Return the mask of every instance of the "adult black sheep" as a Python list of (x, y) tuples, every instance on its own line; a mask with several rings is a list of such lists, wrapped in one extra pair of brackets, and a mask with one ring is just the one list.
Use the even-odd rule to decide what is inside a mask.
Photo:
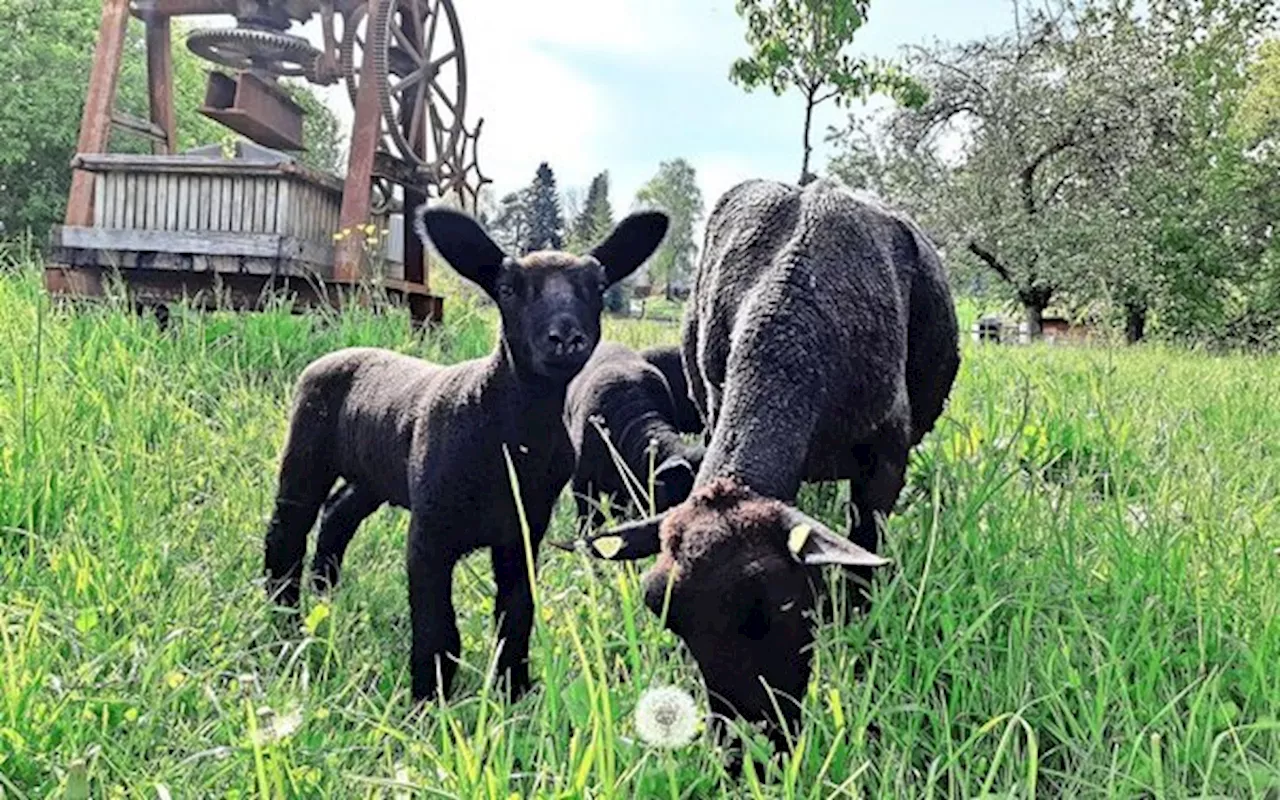
[[(691, 497), (666, 513), (590, 537), (588, 550), (598, 557), (620, 560), (660, 554), (643, 578), (647, 606), (660, 614), (669, 582), (671, 589), (667, 626), (688, 644), (708, 687), (713, 713), (769, 722), (776, 742), (783, 740), (773, 699), (787, 724), (795, 723), (810, 672), (811, 610), (816, 599), (814, 567), (836, 563), (864, 571), (887, 562), (877, 556), (878, 520), (890, 512), (903, 487), (908, 451), (930, 430), (941, 413), (959, 366), (957, 322), (943, 267), (934, 248), (913, 223), (824, 179), (802, 188), (753, 179), (730, 189), (716, 204), (708, 221), (704, 250), (683, 326), (683, 352), (693, 395), (712, 433)], [(803, 481), (851, 480), (850, 537), (842, 537), (792, 506)]]

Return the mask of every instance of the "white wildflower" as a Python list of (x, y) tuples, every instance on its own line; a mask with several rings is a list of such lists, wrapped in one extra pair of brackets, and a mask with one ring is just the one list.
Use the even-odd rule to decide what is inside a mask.
[(268, 707), (258, 708), (258, 715), (263, 718), (254, 738), (257, 744), (264, 745), (288, 738), (301, 727), (303, 720), (302, 709), (295, 708), (283, 714), (278, 714)]
[(682, 689), (673, 686), (651, 687), (640, 698), (635, 709), (635, 724), (639, 736), (650, 745), (667, 748), (678, 748), (689, 744), (696, 736), (698, 713), (694, 698)]

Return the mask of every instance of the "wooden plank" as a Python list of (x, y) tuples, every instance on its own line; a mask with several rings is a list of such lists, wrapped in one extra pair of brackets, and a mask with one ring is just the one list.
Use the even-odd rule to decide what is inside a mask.
[(155, 223), (153, 227), (160, 230), (171, 230), (167, 225), (169, 200), (168, 193), (169, 176), (163, 175), (156, 175), (155, 180), (156, 196), (154, 200), (155, 212)]
[(125, 227), (125, 211), (126, 201), (125, 197), (126, 183), (125, 177), (118, 173), (106, 173), (112, 185), (112, 210), (110, 227)]
[[(110, 117), (114, 106), (128, 20), (129, 0), (103, 0), (99, 30), (82, 113), (76, 152), (87, 154), (98, 153), (106, 150), (110, 134)], [(75, 168), (73, 175), (64, 219), (67, 224), (86, 225), (92, 221), (92, 182), (90, 173)]]
[(189, 230), (189, 212), (191, 183), (189, 179), (178, 177), (175, 183), (177, 200), (176, 209), (175, 230)]
[(291, 213), (292, 204), (296, 195), (291, 181), (282, 180), (277, 185), (276, 219), (275, 232), (284, 235), (289, 235), (293, 234)]
[(148, 16), (145, 22), (145, 39), (147, 59), (148, 89), (151, 122), (162, 132), (163, 140), (152, 151), (166, 154), (175, 152), (177, 148), (176, 135), (176, 120), (174, 104), (174, 81), (169, 17), (160, 16)]
[(255, 234), (224, 232), (177, 232), (153, 230), (115, 229), (64, 226), (59, 231), (59, 245), (64, 248), (127, 251), (150, 253), (166, 253), (275, 258), (281, 253), (281, 236), (274, 234)]
[[(351, 228), (367, 220), (370, 215), (371, 201), (371, 186), (375, 155), (381, 135), (381, 121), (377, 106), (377, 86), (374, 80), (362, 80), (359, 85), (354, 105), (354, 124), (351, 136), (346, 176), (342, 191), (341, 206), (337, 228), (342, 229)], [(335, 253), (334, 276), (339, 279), (350, 280), (359, 277), (362, 257), (359, 241), (353, 236), (348, 236), (339, 242)], [(374, 47), (365, 47), (361, 75), (370, 76), (374, 74)]]
[(230, 229), (235, 232), (245, 232), (246, 228), (243, 223), (244, 183), (245, 178), (236, 177), (230, 179), (231, 189), (231, 207), (230, 212), (231, 216)]
[(232, 189), (230, 180), (226, 178), (215, 179), (217, 186), (217, 208), (218, 220), (217, 230), (224, 231), (231, 231), (231, 209)]
[(196, 229), (201, 230), (211, 230), (211, 211), (212, 206), (211, 193), (211, 184), (210, 179), (206, 176), (200, 176), (199, 181), (198, 202), (199, 206)]
[(165, 143), (165, 132), (153, 122), (137, 118), (122, 112), (117, 111), (112, 113), (111, 118), (112, 125), (148, 139), (155, 143)]
[(155, 223), (157, 199), (157, 175), (147, 175), (142, 178), (143, 192), (142, 205), (144, 212), (142, 227), (149, 230), (153, 230), (157, 227)]
[(94, 199), (93, 200), (93, 224), (97, 227), (105, 227), (105, 214), (107, 213), (106, 186), (107, 175), (97, 174), (93, 176)]
[(178, 203), (179, 199), (178, 195), (181, 179), (177, 176), (165, 176), (167, 204), (166, 202), (166, 230), (176, 230), (180, 227)]
[(277, 180), (267, 179), (264, 184), (263, 228), (265, 232), (280, 232), (278, 226), (278, 213), (277, 208), (281, 181)]
[(124, 176), (124, 201), (123, 224), (121, 227), (128, 228), (134, 228), (137, 187), (139, 176), (130, 174)]
[(78, 169), (89, 171), (173, 172), (184, 174), (196, 173), (213, 175), (278, 176), (285, 175), (314, 186), (321, 187), (335, 203), (339, 200), (342, 190), (342, 181), (331, 175), (317, 171), (291, 161), (271, 162), (244, 160), (230, 160), (217, 156), (174, 155), (164, 156), (106, 153), (77, 155), (72, 164)]
[(267, 188), (271, 180), (263, 178), (253, 179), (254, 193), (254, 231), (269, 232), (267, 218)]

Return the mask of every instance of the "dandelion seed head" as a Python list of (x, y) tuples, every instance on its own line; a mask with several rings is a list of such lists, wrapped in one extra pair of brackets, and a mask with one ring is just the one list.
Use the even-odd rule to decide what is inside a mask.
[(698, 712), (694, 699), (684, 690), (673, 686), (651, 687), (640, 698), (635, 709), (635, 722), (637, 731), (641, 739), (656, 747), (677, 748), (685, 746), (693, 740), (697, 732)]

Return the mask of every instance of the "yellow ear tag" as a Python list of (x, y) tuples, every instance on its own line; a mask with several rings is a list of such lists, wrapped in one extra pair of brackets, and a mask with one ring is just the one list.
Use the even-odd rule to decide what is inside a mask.
[(799, 557), (801, 551), (813, 531), (810, 525), (803, 523), (792, 528), (788, 536), (788, 547), (794, 556)]
[(592, 546), (600, 556), (606, 559), (612, 559), (619, 552), (623, 549), (624, 541), (621, 536), (605, 536), (597, 539), (592, 542)]

